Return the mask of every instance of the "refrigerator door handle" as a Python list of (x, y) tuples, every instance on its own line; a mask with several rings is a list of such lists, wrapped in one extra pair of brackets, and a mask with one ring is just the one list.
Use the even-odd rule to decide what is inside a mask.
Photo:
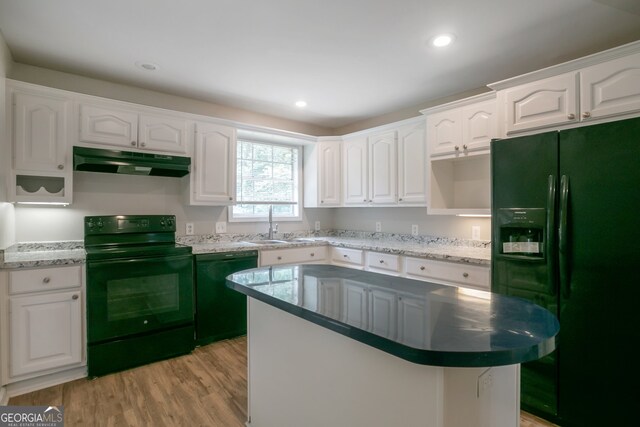
[(560, 188), (560, 217), (558, 234), (559, 238), (559, 263), (560, 283), (562, 295), (565, 298), (569, 298), (570, 292), (569, 262), (568, 245), (568, 210), (569, 188), (569, 177), (565, 175), (561, 176)]
[(554, 175), (549, 175), (548, 180), (548, 191), (547, 198), (546, 245), (545, 249), (547, 260), (547, 276), (548, 291), (550, 295), (555, 295), (557, 287), (555, 277), (555, 262), (553, 250), (555, 246), (555, 223), (556, 201), (556, 179)]

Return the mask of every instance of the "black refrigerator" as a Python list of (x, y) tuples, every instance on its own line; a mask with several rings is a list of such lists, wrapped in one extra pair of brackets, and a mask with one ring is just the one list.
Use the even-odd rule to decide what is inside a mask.
[(584, 127), (491, 141), (492, 194), (492, 291), (531, 300), (557, 314), (560, 322), (558, 349), (548, 357), (521, 365), (521, 408), (563, 426), (617, 426), (638, 425), (638, 415), (640, 372), (635, 348), (640, 344), (640, 273), (636, 262), (640, 263), (640, 117)]

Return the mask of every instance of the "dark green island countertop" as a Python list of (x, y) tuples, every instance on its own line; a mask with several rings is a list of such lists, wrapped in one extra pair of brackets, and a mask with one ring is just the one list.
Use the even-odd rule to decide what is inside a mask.
[(555, 350), (559, 324), (557, 318), (548, 310), (522, 299), (470, 289), (436, 284), (329, 265), (283, 265), (246, 270), (227, 276), (227, 286), (239, 292), (316, 324), (411, 362), (426, 365), (448, 367), (485, 367), (517, 364), (541, 358)]

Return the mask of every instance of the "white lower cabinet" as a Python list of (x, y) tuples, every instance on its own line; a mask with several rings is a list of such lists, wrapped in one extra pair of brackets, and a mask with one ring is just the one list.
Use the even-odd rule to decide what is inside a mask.
[(420, 348), (426, 344), (430, 338), (430, 333), (426, 307), (426, 298), (407, 297), (399, 294), (397, 303), (398, 321), (397, 340), (409, 346)]
[(364, 251), (359, 249), (346, 248), (338, 247), (330, 247), (331, 259), (331, 264), (336, 265), (347, 267), (360, 270), (364, 269)]
[(405, 267), (406, 277), (419, 280), (430, 281), (437, 283), (450, 284), (460, 286), (470, 287), (490, 291), (490, 269), (487, 267), (457, 263), (437, 261), (420, 258), (405, 257)]
[(326, 246), (307, 246), (303, 247), (281, 249), (267, 250), (260, 251), (260, 266), (264, 266), (284, 264), (305, 263), (322, 263), (326, 262), (328, 249)]
[(399, 274), (401, 265), (399, 255), (375, 252), (367, 252), (367, 269), (379, 273), (395, 275)]
[(83, 283), (82, 266), (66, 266), (46, 268), (17, 270), (9, 272), (8, 301), (9, 317), (8, 339), (9, 343), (8, 360), (8, 382), (14, 382), (60, 371), (82, 364), (84, 358)]

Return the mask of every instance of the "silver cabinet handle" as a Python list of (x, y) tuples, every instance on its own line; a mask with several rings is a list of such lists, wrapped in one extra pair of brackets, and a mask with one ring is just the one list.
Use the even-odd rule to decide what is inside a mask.
[(465, 150), (469, 149), (468, 148), (468, 147), (465, 143), (463, 146), (464, 151)]
[(313, 257), (315, 256), (315, 253), (310, 253), (310, 256)]
[(379, 263), (383, 264), (385, 262), (383, 261), (385, 260), (381, 259), (380, 258)]
[(230, 196), (229, 199), (231, 202), (233, 199), (233, 197)]
[(464, 272), (463, 275), (464, 278), (466, 278), (470, 275), (466, 272)]
[(50, 277), (44, 277), (43, 279), (43, 283), (47, 284), (48, 283), (50, 282)]
[(348, 255), (346, 254), (343, 255), (344, 258), (348, 258)]
[(400, 198), (399, 197), (399, 201), (402, 201), (404, 199)]
[(141, 146), (144, 147), (146, 146), (146, 143), (142, 142), (144, 143), (141, 143)]
[(455, 145), (457, 146), (454, 147), (455, 151), (459, 151), (459, 146)]
[(367, 199), (364, 199), (363, 202), (367, 202)]
[(575, 114), (571, 113), (572, 114), (568, 114), (567, 118), (570, 120), (574, 120), (575, 118)]
[(278, 255), (277, 260), (282, 260), (282, 258), (283, 257), (279, 256)]
[(60, 170), (63, 170), (64, 169), (64, 165), (60, 164), (56, 167)]
[(420, 270), (423, 271), (425, 270), (425, 266), (420, 266)]
[(136, 141), (131, 141), (131, 145), (134, 146), (136, 146)]
[(589, 112), (584, 112), (582, 115), (583, 118), (589, 118), (591, 117), (591, 113)]
[(324, 203), (324, 200), (321, 200), (321, 203)]
[(74, 294), (72, 297), (73, 300), (77, 300), (79, 297), (79, 295), (78, 294)]

